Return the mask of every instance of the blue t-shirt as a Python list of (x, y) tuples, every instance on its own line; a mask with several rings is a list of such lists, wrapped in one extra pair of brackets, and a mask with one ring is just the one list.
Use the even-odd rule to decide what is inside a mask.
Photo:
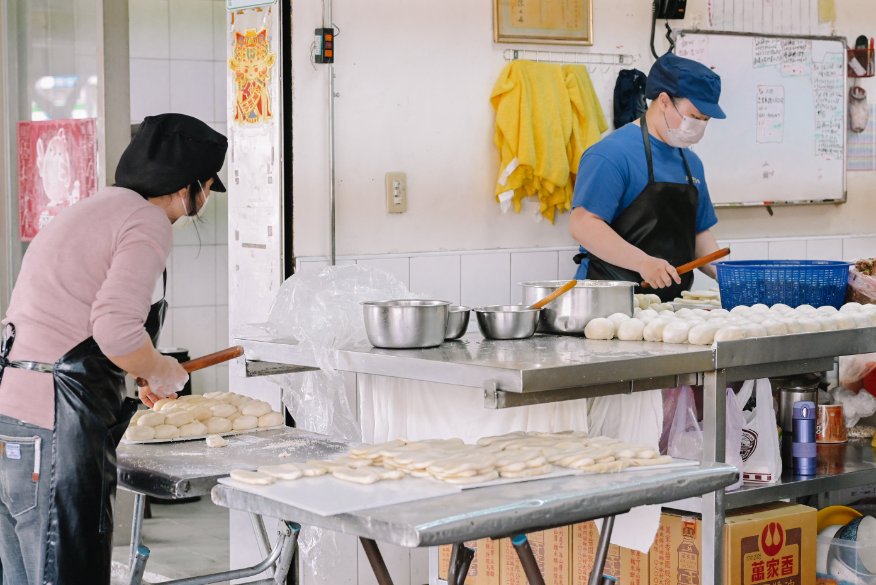
[[(573, 207), (583, 207), (609, 224), (613, 223), (621, 213), (629, 207), (647, 185), (648, 174), (641, 126), (631, 123), (620, 128), (592, 146), (582, 156), (574, 189)], [(685, 168), (679, 150), (650, 135), (655, 182), (687, 183)], [(718, 222), (710, 197), (701, 159), (688, 148), (684, 153), (699, 193), (696, 226), (697, 233), (710, 229)], [(586, 278), (590, 260), (584, 258), (575, 277), (581, 279)], [(581, 252), (587, 251), (581, 246)]]

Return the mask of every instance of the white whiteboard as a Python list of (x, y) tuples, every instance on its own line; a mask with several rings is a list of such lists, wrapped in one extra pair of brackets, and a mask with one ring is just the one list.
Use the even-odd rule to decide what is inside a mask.
[(710, 121), (704, 140), (693, 148), (703, 161), (711, 198), (716, 206), (801, 204), (845, 201), (846, 72), (844, 40), (831, 37), (785, 37), (684, 31), (678, 40), (676, 54), (703, 62), (721, 76), (722, 86), (720, 104), (728, 119)]

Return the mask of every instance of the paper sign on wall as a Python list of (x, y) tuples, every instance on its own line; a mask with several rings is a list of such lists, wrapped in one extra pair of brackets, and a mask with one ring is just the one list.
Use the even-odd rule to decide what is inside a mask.
[(277, 0), (227, 0), (227, 10), (230, 11), (247, 9), (275, 4)]
[(275, 54), (272, 49), (267, 27), (260, 30), (248, 29), (242, 34), (235, 31), (232, 53), (232, 57), (229, 61), (229, 66), (233, 73), (234, 89), (234, 123), (256, 124), (268, 121), (272, 118), (272, 111), (270, 81), (275, 60)]
[(96, 125), (94, 119), (71, 119), (34, 122), (20, 122), (18, 126), (18, 158), (20, 239), (28, 242), (61, 211), (81, 199), (94, 194), (97, 186), (97, 158)]

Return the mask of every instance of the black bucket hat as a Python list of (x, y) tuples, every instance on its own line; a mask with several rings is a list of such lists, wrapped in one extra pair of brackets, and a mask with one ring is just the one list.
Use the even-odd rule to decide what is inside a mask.
[(168, 113), (144, 118), (131, 142), (120, 158), (115, 175), (115, 185), (133, 190), (145, 198), (149, 198), (173, 193), (197, 181), (205, 181), (212, 178), (211, 191), (225, 192), (226, 188), (217, 175), (223, 164), (228, 145), (227, 138), (196, 118), (184, 114)]

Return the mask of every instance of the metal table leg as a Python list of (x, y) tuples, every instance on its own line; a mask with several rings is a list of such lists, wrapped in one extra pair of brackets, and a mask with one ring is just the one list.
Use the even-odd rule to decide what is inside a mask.
[(282, 549), (280, 556), (275, 566), (274, 575), (274, 583), (277, 585), (286, 585), (287, 577), (294, 559), (301, 528), (299, 524), (287, 521), (284, 522), (287, 538)]
[(511, 537), (512, 544), (516, 550), (525, 574), (528, 581), (529, 585), (545, 585), (544, 579), (539, 568), (525, 533)]
[(458, 543), (453, 546), (448, 573), (448, 585), (464, 585), (474, 554), (474, 550), (466, 546), (462, 543)]
[[(727, 379), (725, 370), (706, 372), (704, 382), (703, 462), (726, 462), (726, 395)], [(719, 585), (723, 584), (723, 570), (724, 490), (720, 489), (704, 495), (702, 501), (702, 523), (703, 529), (702, 572), (704, 580)]]
[(361, 537), (359, 539), (371, 566), (374, 574), (379, 585), (394, 585), (376, 542), (372, 539)]
[(589, 585), (602, 585), (603, 581), (603, 573), (608, 552), (615, 519), (615, 515), (604, 518), (600, 538), (589, 580)]

